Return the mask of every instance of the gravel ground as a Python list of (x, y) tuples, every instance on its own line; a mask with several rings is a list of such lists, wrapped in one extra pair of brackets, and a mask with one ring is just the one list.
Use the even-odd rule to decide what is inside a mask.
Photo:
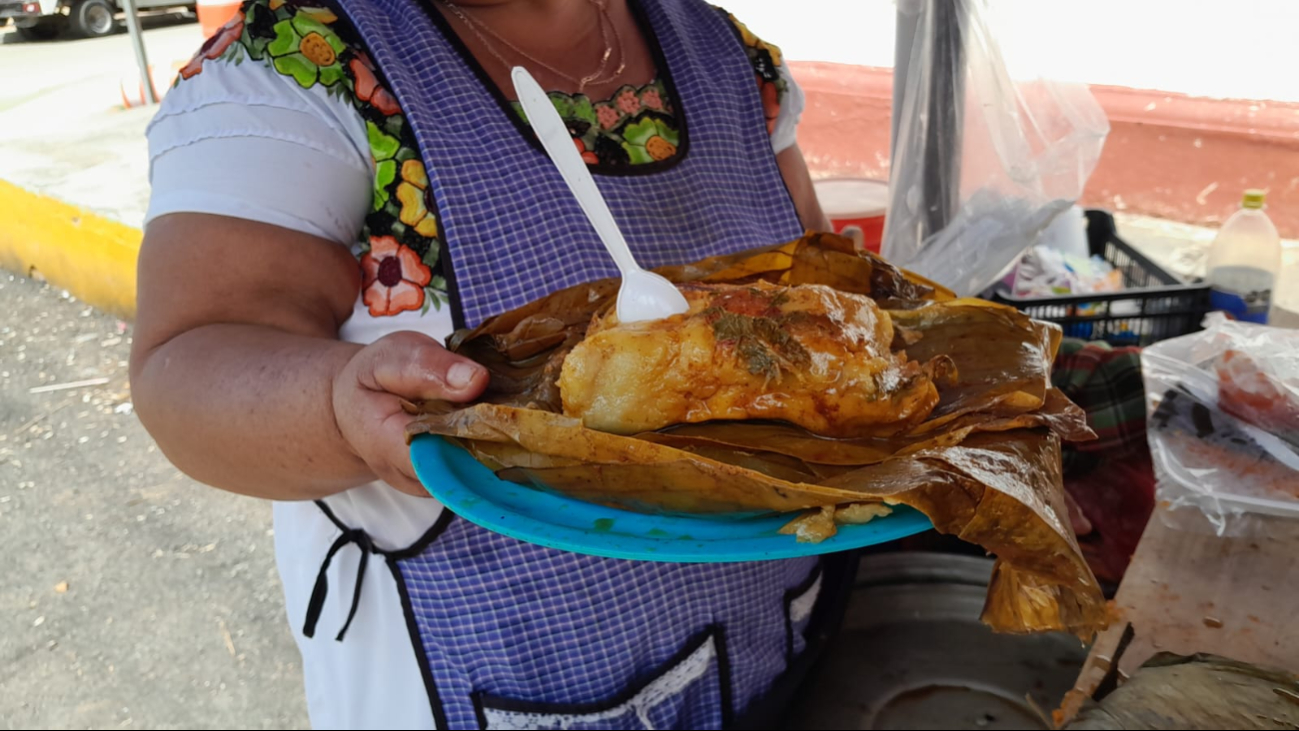
[(274, 567), (269, 504), (202, 487), (178, 473), (159, 452), (132, 412), (127, 374), (131, 327), (47, 286), (0, 272), (0, 552), (0, 728), (306, 728), (299, 657), (286, 624), (280, 583)]

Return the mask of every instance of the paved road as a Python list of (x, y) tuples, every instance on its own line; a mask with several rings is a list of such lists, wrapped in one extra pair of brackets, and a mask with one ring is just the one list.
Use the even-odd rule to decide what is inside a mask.
[[(124, 31), (101, 39), (60, 39), (49, 41), (26, 41), (17, 34), (11, 25), (0, 31), (0, 68), (14, 72), (5, 74), (5, 83), (0, 88), (0, 112), (72, 86), (84, 93), (89, 90), (91, 95), (82, 106), (91, 107), (91, 101), (105, 100), (109, 105), (121, 103), (118, 82), (123, 75), (138, 74), (135, 58), (127, 35)], [(180, 14), (156, 14), (142, 19), (146, 47), (150, 62), (161, 76), (174, 62), (186, 59), (195, 52), (202, 41), (201, 29), (191, 18)], [(99, 84), (102, 79), (110, 83)]]
[[(304, 728), (306, 723), (298, 655), (289, 634), (273, 558), (268, 505), (209, 489), (184, 478), (162, 457), (131, 412), (126, 366), (131, 328), (48, 287), (0, 271), (0, 557), (0, 728)], [(59, 384), (107, 379), (101, 385), (64, 389)]]
[[(102, 39), (25, 42), (10, 28), (0, 31), (0, 160), (0, 178), (28, 189), (79, 205), (135, 227), (142, 223), (148, 190), (145, 126), (156, 110), (151, 108), (122, 109), (122, 79), (138, 87), (138, 72), (127, 35), (119, 34)], [(154, 16), (148, 20), (145, 40), (158, 84), (165, 87), (172, 64), (189, 58), (203, 41), (199, 26), (176, 16)]]

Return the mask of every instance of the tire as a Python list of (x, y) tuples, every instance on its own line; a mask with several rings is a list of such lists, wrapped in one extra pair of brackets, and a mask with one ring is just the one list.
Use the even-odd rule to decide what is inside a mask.
[(109, 0), (79, 0), (71, 6), (69, 21), (73, 31), (78, 37), (87, 38), (95, 38), (110, 35), (116, 32), (118, 28), (115, 5)]
[(60, 15), (52, 15), (39, 18), (32, 26), (17, 26), (16, 31), (20, 37), (27, 41), (42, 41), (51, 40), (61, 35), (67, 26), (67, 17)]

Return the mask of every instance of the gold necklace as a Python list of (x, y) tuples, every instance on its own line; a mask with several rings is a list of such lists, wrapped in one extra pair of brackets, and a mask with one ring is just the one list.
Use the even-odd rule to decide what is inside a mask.
[[(523, 58), (545, 69), (551, 73), (577, 86), (578, 93), (583, 93), (588, 85), (609, 83), (620, 77), (626, 68), (625, 54), (621, 36), (608, 11), (608, 0), (588, 0), (597, 10), (601, 37), (605, 45), (600, 64), (594, 73), (578, 78), (563, 72), (529, 54), (502, 37), (481, 20), (469, 15), (451, 0), (441, 0), (444, 5), (463, 23), (470, 29), (491, 54), (509, 70), (514, 66), (496, 48), (486, 35), (490, 35), (495, 40)], [(604, 75), (616, 44), (620, 63), (612, 73)], [(609, 41), (611, 30), (614, 42)]]

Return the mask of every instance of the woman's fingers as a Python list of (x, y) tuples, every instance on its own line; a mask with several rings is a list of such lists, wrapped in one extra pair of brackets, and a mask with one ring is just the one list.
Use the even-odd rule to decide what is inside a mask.
[(410, 400), (433, 399), (461, 402), (472, 400), (482, 392), (489, 380), (485, 369), (472, 361), (450, 352), (433, 339), (415, 332), (400, 332), (388, 336), (376, 342), (357, 355), (364, 360), (358, 364), (358, 379), (367, 389), (389, 393)]

